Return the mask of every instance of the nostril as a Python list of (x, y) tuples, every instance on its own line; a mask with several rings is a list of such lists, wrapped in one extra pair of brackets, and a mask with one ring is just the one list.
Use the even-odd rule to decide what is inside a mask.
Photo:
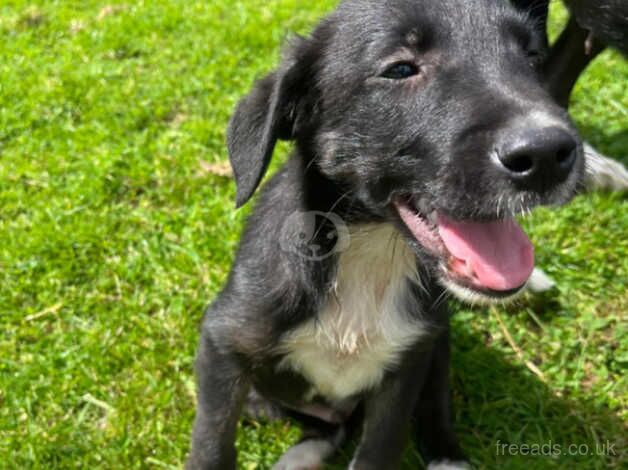
[(532, 170), (534, 166), (534, 162), (533, 158), (528, 155), (513, 155), (506, 159), (501, 159), (504, 166), (509, 170), (514, 173), (522, 174), (527, 173)]
[(572, 167), (576, 156), (575, 148), (571, 147), (566, 147), (559, 150), (556, 155), (556, 161), (561, 168), (568, 168)]

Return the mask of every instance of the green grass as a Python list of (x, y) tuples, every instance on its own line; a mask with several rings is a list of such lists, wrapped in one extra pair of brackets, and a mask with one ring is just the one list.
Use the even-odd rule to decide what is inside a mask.
[[(0, 4), (0, 468), (179, 468), (185, 458), (194, 410), (194, 382), (192, 365), (203, 306), (216, 294), (226, 276), (246, 211), (233, 211), (234, 184), (206, 169), (209, 164), (226, 161), (225, 128), (231, 109), (255, 79), (276, 65), (280, 45), (290, 32), (305, 32), (335, 2), (191, 0), (165, 0), (114, 4), (93, 0), (77, 2), (8, 0)], [(538, 469), (589, 469), (626, 468), (628, 333), (628, 215), (625, 196), (596, 194), (579, 197), (568, 208), (538, 211), (525, 223), (537, 247), (539, 264), (558, 280), (558, 289), (550, 295), (524, 299), (509, 309), (471, 309), (457, 304), (454, 325), (454, 383), (458, 430), (468, 454), (479, 468)], [(628, 65), (609, 51), (599, 58), (580, 82), (573, 99), (573, 114), (584, 135), (601, 150), (620, 158), (628, 156)], [(289, 423), (241, 425), (238, 442), (241, 468), (267, 468), (299, 435)], [(497, 456), (496, 441), (508, 443), (594, 444), (608, 440), (616, 443), (617, 456)], [(409, 449), (405, 467), (418, 468), (419, 458)], [(532, 373), (526, 363), (536, 364), (544, 379)]]

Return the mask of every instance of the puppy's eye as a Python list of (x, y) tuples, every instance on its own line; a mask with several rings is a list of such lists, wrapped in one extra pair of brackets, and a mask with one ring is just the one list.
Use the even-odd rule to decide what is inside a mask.
[(545, 58), (545, 56), (542, 51), (541, 51), (537, 49), (527, 49), (526, 52), (528, 59), (530, 63), (533, 67), (537, 67), (540, 66), (543, 62)]
[(400, 62), (392, 65), (384, 71), (381, 75), (384, 78), (392, 79), (397, 80), (402, 80), (417, 75), (419, 72), (419, 68), (415, 64), (408, 62)]

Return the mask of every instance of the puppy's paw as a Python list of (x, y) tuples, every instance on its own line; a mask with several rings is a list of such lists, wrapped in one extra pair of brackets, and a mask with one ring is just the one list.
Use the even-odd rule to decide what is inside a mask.
[(438, 460), (440, 461), (433, 461), (428, 464), (427, 470), (471, 470), (471, 466), (467, 461), (463, 461)]
[(320, 470), (325, 459), (332, 455), (335, 449), (334, 445), (330, 441), (323, 439), (311, 439), (302, 442), (290, 448), (271, 469), (274, 470)]
[(271, 421), (284, 418), (285, 416), (280, 407), (260, 395), (255, 389), (251, 389), (247, 397), (243, 410), (244, 417), (253, 420), (266, 420)]

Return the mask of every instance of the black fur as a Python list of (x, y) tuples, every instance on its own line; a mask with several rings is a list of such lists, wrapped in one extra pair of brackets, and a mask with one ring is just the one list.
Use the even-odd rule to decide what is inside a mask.
[[(235, 469), (235, 428), (252, 386), (255, 391), (255, 409), (273, 415), (279, 408), (294, 417), (302, 411), (303, 398), (311, 385), (294, 371), (276, 371), (282, 356), (276, 349), (283, 335), (317, 314), (330, 298), (336, 274), (337, 255), (314, 259), (281, 247), (288, 219), (291, 231), (309, 233), (319, 250), (331, 252), (336, 240), (325, 216), (318, 220), (314, 231), (308, 225), (311, 211), (337, 214), (347, 225), (389, 223), (398, 226), (415, 250), (424, 288), (410, 287), (403, 308), (431, 325), (431, 333), (403, 351), (399, 364), (387, 372), (379, 387), (362, 391), (339, 405), (317, 395), (311, 402), (329, 409), (333, 417), (320, 424), (329, 436), (329, 426), (336, 428), (360, 415), (362, 434), (351, 466), (355, 470), (396, 468), (412, 421), (426, 459), (464, 459), (451, 427), (448, 391), (448, 320), (434, 261), (405, 231), (390, 204), (396, 196), (411, 195), (424, 207), (440, 210), (455, 218), (490, 220), (498, 218), (498, 199), (509, 201), (508, 214), (539, 204), (560, 204), (572, 197), (582, 173), (582, 156), (579, 146), (572, 170), (563, 179), (540, 175), (524, 183), (515, 180), (491, 158), (495, 150), (518, 134), (526, 119), (535, 111), (551, 117), (576, 141), (577, 137), (563, 110), (554, 104), (540, 83), (535, 58), (543, 38), (530, 20), (500, 0), (479, 0), (471, 8), (465, 0), (346, 0), (307, 37), (294, 42), (277, 71), (258, 82), (236, 110), (229, 128), (229, 152), (237, 183), (237, 205), (246, 203), (263, 176), (278, 138), (295, 141), (295, 153), (263, 189), (247, 225), (228, 282), (205, 314), (196, 366), (198, 381), (198, 405), (188, 469)], [(391, 64), (401, 61), (416, 65), (420, 74), (403, 81), (389, 78)], [(543, 125), (525, 122), (543, 137)], [(312, 422), (311, 413), (301, 417)]]

